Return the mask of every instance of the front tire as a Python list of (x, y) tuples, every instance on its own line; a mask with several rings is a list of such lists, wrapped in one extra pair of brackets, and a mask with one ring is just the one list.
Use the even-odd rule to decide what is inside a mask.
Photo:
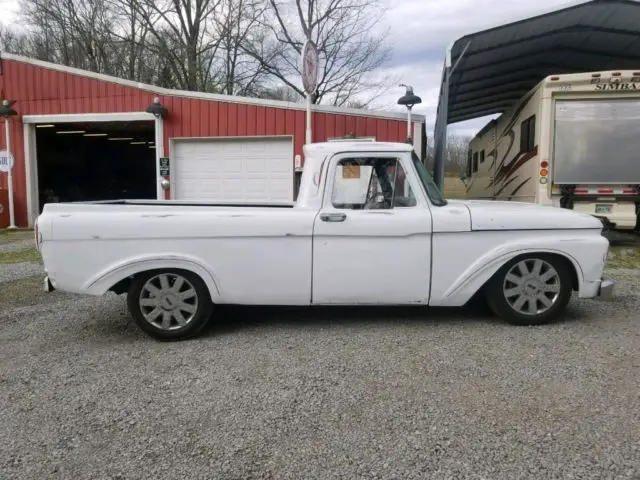
[(557, 318), (565, 309), (571, 297), (572, 289), (572, 276), (566, 261), (553, 255), (541, 254), (531, 254), (513, 259), (503, 266), (494, 276), (487, 285), (486, 292), (487, 302), (494, 313), (509, 323), (516, 325), (540, 325), (548, 323)]
[(131, 283), (127, 297), (128, 309), (138, 327), (157, 340), (169, 341), (174, 340), (183, 340), (194, 336), (202, 330), (211, 317), (213, 306), (206, 284), (199, 276), (191, 272), (177, 269), (168, 269), (145, 272), (135, 277)]

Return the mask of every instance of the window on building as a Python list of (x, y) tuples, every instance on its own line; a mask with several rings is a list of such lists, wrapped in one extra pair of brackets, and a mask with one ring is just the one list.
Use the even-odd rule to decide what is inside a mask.
[(535, 145), (535, 114), (525, 120), (521, 123), (520, 142), (520, 152), (522, 153), (532, 151)]
[(473, 173), (476, 173), (478, 170), (478, 152), (475, 152), (473, 155)]
[(343, 159), (338, 162), (332, 195), (332, 203), (335, 208), (348, 209), (388, 209), (400, 207), (411, 207), (417, 205), (416, 199), (401, 163), (398, 158), (377, 158), (353, 158)]
[(468, 153), (466, 169), (467, 177), (470, 177), (472, 173), (472, 151), (469, 147)]
[(480, 164), (484, 163), (485, 159), (485, 150), (482, 150), (480, 153)]

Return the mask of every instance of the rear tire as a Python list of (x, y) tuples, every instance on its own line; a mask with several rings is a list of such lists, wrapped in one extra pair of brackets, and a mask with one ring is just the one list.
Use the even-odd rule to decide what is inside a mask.
[(566, 261), (555, 256), (541, 253), (521, 256), (510, 261), (502, 267), (487, 284), (486, 293), (487, 302), (494, 313), (510, 324), (523, 326), (528, 325), (539, 325), (546, 324), (556, 319), (565, 309), (571, 297), (573, 287), (572, 282), (572, 276)]
[(155, 339), (165, 341), (183, 340), (194, 336), (200, 332), (208, 322), (212, 314), (213, 306), (207, 286), (199, 276), (191, 272), (177, 269), (168, 269), (145, 272), (136, 276), (131, 283), (127, 297), (128, 309), (138, 327)]

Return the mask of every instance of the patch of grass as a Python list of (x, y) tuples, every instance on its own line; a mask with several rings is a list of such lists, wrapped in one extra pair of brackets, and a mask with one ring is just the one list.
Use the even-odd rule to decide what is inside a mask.
[(48, 303), (57, 299), (66, 298), (65, 294), (60, 292), (55, 291), (50, 293), (45, 292), (43, 288), (43, 275), (36, 275), (13, 281), (3, 282), (0, 289), (0, 304), (4, 307), (20, 307), (31, 306)]
[(631, 246), (612, 246), (609, 251), (606, 268), (617, 269), (617, 268), (626, 269), (640, 269), (640, 248)]
[(32, 229), (0, 229), (0, 244), (6, 244), (11, 243), (22, 240), (30, 239), (34, 239), (34, 233)]
[(11, 264), (25, 262), (33, 262), (42, 263), (42, 260), (39, 254), (35, 248), (29, 248), (31, 249), (4, 252), (0, 252), (0, 264)]
[(0, 288), (0, 304), (4, 305), (7, 304), (12, 304), (21, 303), (22, 297), (29, 296), (37, 289), (42, 289), (43, 281), (43, 276), (33, 276), (17, 280), (2, 283), (2, 288)]

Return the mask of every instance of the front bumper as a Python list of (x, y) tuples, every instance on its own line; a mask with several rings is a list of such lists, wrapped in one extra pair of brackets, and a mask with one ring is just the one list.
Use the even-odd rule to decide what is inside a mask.
[(598, 289), (597, 298), (603, 300), (612, 300), (613, 296), (614, 287), (616, 283), (613, 279), (605, 279), (603, 278)]

